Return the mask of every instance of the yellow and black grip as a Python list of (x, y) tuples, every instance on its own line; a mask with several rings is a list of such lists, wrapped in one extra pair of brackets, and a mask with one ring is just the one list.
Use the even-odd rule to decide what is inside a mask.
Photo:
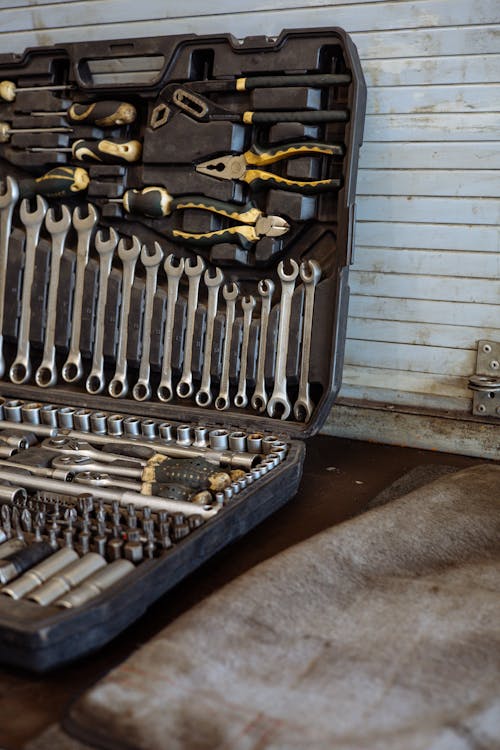
[(37, 194), (49, 197), (66, 197), (87, 189), (89, 182), (89, 175), (82, 167), (73, 167), (61, 166), (49, 171), (40, 177), (33, 179), (21, 180), (19, 184), (20, 194), (21, 197), (30, 197)]
[(121, 199), (113, 199), (109, 202), (121, 201), (126, 212), (155, 218), (166, 217), (176, 210), (194, 208), (213, 212), (241, 222), (250, 224), (255, 223), (261, 215), (261, 211), (251, 202), (241, 205), (210, 199), (202, 195), (187, 195), (175, 199), (164, 187), (152, 186), (140, 190), (127, 190)]
[[(310, 124), (316, 124), (332, 122), (346, 122), (349, 117), (347, 110), (326, 110), (276, 111), (245, 111), (242, 115), (242, 121), (246, 124), (254, 124), (277, 123), (292, 122)], [(225, 119), (215, 116), (211, 119)]]
[(129, 163), (136, 162), (140, 160), (142, 152), (142, 145), (140, 141), (134, 140), (129, 141), (121, 140), (109, 140), (105, 139), (96, 141), (82, 139), (75, 141), (72, 145), (72, 155), (75, 160), (83, 162), (112, 164)]
[(92, 103), (73, 103), (69, 108), (67, 112), (67, 117), (69, 121), (77, 124), (93, 124), (102, 127), (111, 127), (129, 124), (135, 121), (137, 114), (136, 108), (131, 104), (126, 102), (107, 100), (103, 100)]
[(225, 243), (237, 243), (243, 248), (248, 250), (260, 239), (260, 235), (256, 231), (254, 226), (244, 225), (241, 225), (203, 233), (192, 233), (176, 229), (171, 231), (168, 235), (172, 240), (185, 243), (194, 247), (208, 247), (216, 244)]

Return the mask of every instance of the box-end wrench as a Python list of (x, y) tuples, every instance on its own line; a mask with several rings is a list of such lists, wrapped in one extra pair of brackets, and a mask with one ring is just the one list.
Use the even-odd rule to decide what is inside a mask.
[(104, 371), (104, 357), (103, 353), (108, 287), (108, 281), (111, 270), (114, 251), (118, 243), (118, 234), (113, 228), (109, 228), (109, 235), (108, 240), (104, 240), (102, 230), (97, 232), (95, 238), (95, 248), (99, 256), (99, 285), (96, 316), (95, 335), (92, 368), (86, 382), (86, 388), (87, 392), (94, 395), (102, 392), (105, 386)]
[(270, 279), (259, 280), (258, 287), (259, 294), (262, 299), (260, 321), (259, 347), (257, 367), (256, 384), (254, 392), (251, 401), (252, 408), (261, 412), (265, 411), (267, 404), (267, 395), (265, 385), (265, 367), (269, 318), (271, 310), (272, 300), (275, 288), (274, 282)]
[(122, 398), (128, 393), (127, 366), (128, 322), (130, 309), (132, 289), (137, 259), (141, 251), (141, 244), (138, 238), (133, 234), (131, 248), (126, 248), (124, 238), (119, 241), (117, 254), (123, 264), (122, 283), (122, 297), (120, 314), (119, 333), (115, 374), (109, 384), (108, 389), (109, 394), (115, 398)]
[(72, 312), (72, 321), (70, 345), (70, 350), (61, 372), (63, 380), (69, 383), (78, 382), (82, 377), (83, 371), (82, 359), (80, 349), (80, 342), (85, 272), (87, 266), (92, 232), (98, 220), (98, 213), (92, 204), (87, 203), (87, 216), (82, 217), (78, 205), (73, 212), (73, 226), (77, 233), (76, 270)]
[(240, 372), (239, 377), (238, 390), (234, 398), (234, 405), (239, 408), (247, 407), (248, 401), (246, 390), (248, 350), (253, 311), (256, 305), (256, 301), (254, 295), (244, 296), (241, 302), (242, 309), (244, 314), (243, 325), (243, 336), (240, 360)]
[(234, 281), (229, 284), (225, 284), (223, 288), (223, 296), (226, 302), (225, 331), (225, 336), (219, 394), (215, 402), (215, 408), (218, 410), (224, 410), (228, 408), (230, 404), (229, 393), (229, 375), (231, 348), (236, 305), (236, 300), (239, 294), (239, 287)]
[(164, 336), (163, 345), (163, 356), (160, 383), (157, 390), (157, 396), (160, 401), (165, 402), (169, 402), (172, 398), (173, 394), (172, 385), (172, 368), (171, 363), (176, 304), (178, 295), (179, 281), (184, 271), (184, 259), (178, 259), (178, 266), (174, 255), (170, 254), (166, 259), (164, 265), (164, 269), (167, 276), (167, 309)]
[(150, 400), (152, 393), (150, 382), (150, 362), (151, 334), (153, 318), (154, 300), (157, 287), (158, 268), (163, 258), (163, 252), (158, 242), (154, 242), (154, 254), (149, 254), (148, 247), (144, 245), (141, 252), (141, 261), (146, 270), (145, 307), (143, 322), (142, 339), (142, 348), (140, 366), (138, 379), (133, 388), (132, 394), (134, 399), (139, 401)]
[(26, 238), (20, 325), (19, 326), (17, 355), (9, 371), (10, 380), (17, 385), (27, 382), (31, 375), (30, 348), (31, 296), (35, 268), (36, 252), (41, 228), (49, 206), (42, 196), (36, 194), (36, 211), (30, 211), (29, 199), (24, 199), (21, 204), (20, 211), (20, 218), (25, 227), (26, 233)]
[(313, 408), (309, 393), (309, 381), (310, 355), (313, 320), (315, 293), (316, 287), (320, 280), (322, 272), (319, 263), (314, 260), (302, 261), (300, 268), (300, 277), (305, 287), (304, 322), (302, 341), (301, 365), (298, 396), (293, 409), (295, 418), (299, 421), (309, 421)]
[(58, 292), (61, 260), (68, 231), (71, 225), (71, 214), (67, 206), (62, 203), (61, 208), (61, 218), (56, 221), (53, 207), (48, 210), (45, 220), (45, 226), (51, 237), (51, 262), (44, 347), (42, 361), (35, 374), (36, 385), (43, 388), (55, 385), (57, 381), (57, 372), (55, 360), (55, 333), (58, 303)]
[(279, 318), (278, 337), (276, 357), (274, 389), (267, 405), (267, 412), (270, 417), (274, 417), (277, 412), (282, 420), (287, 419), (291, 411), (291, 405), (287, 393), (287, 382), (286, 371), (288, 350), (290, 334), (290, 318), (295, 281), (299, 272), (299, 266), (293, 259), (289, 259), (292, 269), (290, 274), (286, 274), (283, 260), (278, 264), (278, 273), (281, 283), (280, 314)]
[(187, 259), (184, 266), (184, 270), (189, 280), (186, 330), (184, 342), (183, 370), (181, 378), (176, 388), (176, 393), (179, 398), (187, 398), (191, 396), (194, 390), (192, 380), (192, 357), (194, 334), (195, 318), (198, 305), (199, 286), (201, 277), (205, 268), (205, 264), (203, 260), (200, 256), (196, 256), (196, 261), (192, 263), (192, 259)]
[(12, 177), (8, 176), (5, 179), (5, 191), (0, 194), (0, 378), (3, 377), (5, 370), (5, 361), (3, 353), (3, 328), (5, 297), (5, 292), (9, 245), (13, 211), (19, 197), (19, 188), (17, 183)]
[(197, 405), (203, 407), (209, 406), (212, 402), (211, 383), (211, 368), (214, 328), (214, 324), (217, 313), (218, 299), (219, 291), (224, 279), (223, 273), (220, 268), (216, 268), (214, 277), (210, 275), (210, 269), (206, 270), (204, 276), (204, 282), (208, 289), (207, 314), (207, 319), (204, 346), (204, 356), (201, 383), (200, 388), (196, 394), (195, 399)]

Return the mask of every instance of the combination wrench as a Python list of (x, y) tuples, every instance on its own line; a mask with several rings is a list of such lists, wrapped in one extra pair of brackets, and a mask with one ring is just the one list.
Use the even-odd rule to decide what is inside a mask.
[(304, 317), (304, 324), (302, 340), (301, 363), (298, 398), (295, 402), (293, 410), (295, 418), (299, 421), (309, 421), (313, 408), (309, 393), (309, 378), (310, 356), (313, 320), (315, 293), (316, 287), (321, 278), (322, 272), (319, 263), (314, 260), (302, 261), (300, 268), (300, 276), (305, 288)]
[(95, 335), (92, 368), (86, 382), (86, 389), (89, 394), (100, 394), (105, 388), (104, 371), (104, 357), (103, 353), (108, 287), (108, 281), (111, 270), (114, 251), (118, 243), (118, 235), (113, 228), (109, 228), (109, 239), (104, 241), (102, 229), (96, 233), (95, 242), (95, 248), (99, 256), (99, 285), (96, 316)]
[(219, 291), (224, 279), (223, 273), (220, 268), (216, 268), (214, 277), (210, 275), (210, 269), (206, 270), (204, 276), (204, 282), (208, 289), (207, 314), (206, 331), (204, 345), (204, 354), (201, 383), (200, 388), (196, 394), (195, 399), (197, 405), (203, 407), (209, 406), (212, 402), (211, 383), (211, 368), (214, 328), (214, 324), (217, 313), (218, 299)]
[(175, 265), (175, 256), (171, 253), (166, 259), (164, 265), (164, 269), (167, 276), (167, 307), (163, 346), (163, 353), (161, 375), (160, 383), (157, 390), (157, 396), (160, 401), (165, 402), (169, 402), (172, 398), (173, 394), (172, 385), (172, 368), (171, 363), (176, 304), (178, 296), (179, 281), (184, 271), (184, 259), (178, 259), (178, 265)]
[(19, 188), (17, 183), (12, 177), (8, 176), (5, 179), (6, 191), (0, 194), (0, 378), (3, 377), (5, 370), (5, 361), (3, 353), (3, 328), (5, 297), (5, 292), (9, 245), (12, 222), (13, 211), (19, 197)]
[(87, 216), (82, 218), (78, 205), (73, 212), (73, 226), (77, 233), (78, 239), (77, 243), (75, 285), (73, 297), (71, 337), (69, 354), (61, 370), (62, 378), (68, 383), (78, 382), (83, 374), (83, 369), (80, 345), (83, 299), (84, 290), (85, 272), (88, 262), (91, 236), (98, 219), (97, 211), (92, 204), (87, 203)]
[(219, 394), (215, 402), (215, 408), (219, 410), (224, 410), (228, 408), (230, 404), (229, 393), (229, 375), (231, 348), (236, 305), (236, 300), (239, 294), (239, 287), (234, 281), (229, 284), (225, 284), (223, 288), (223, 296), (226, 302), (225, 333), (222, 368), (220, 384)]
[(259, 346), (255, 389), (251, 401), (252, 408), (261, 412), (265, 411), (267, 404), (267, 394), (265, 386), (265, 367), (269, 318), (271, 310), (272, 299), (275, 288), (274, 282), (270, 279), (259, 280), (258, 286), (258, 290), (262, 300), (261, 307), (260, 325)]
[(19, 327), (17, 356), (9, 371), (10, 380), (16, 384), (22, 384), (29, 380), (31, 374), (30, 349), (31, 297), (34, 276), (37, 247), (41, 228), (48, 209), (48, 204), (40, 195), (36, 195), (36, 210), (31, 213), (29, 199), (24, 199), (21, 204), (20, 211), (20, 218), (25, 227), (26, 235), (25, 256), (21, 310), (21, 317)]
[(179, 398), (187, 398), (191, 396), (194, 390), (192, 380), (192, 356), (193, 350), (195, 318), (198, 305), (199, 286), (201, 277), (205, 268), (205, 264), (203, 260), (200, 256), (196, 256), (196, 260), (193, 264), (191, 258), (185, 261), (184, 269), (185, 273), (189, 280), (186, 330), (185, 334), (183, 352), (183, 368), (180, 381), (177, 385), (176, 392)]
[(35, 381), (39, 387), (47, 387), (55, 385), (57, 381), (57, 372), (55, 360), (55, 333), (58, 303), (58, 296), (60, 268), (66, 237), (71, 224), (71, 214), (66, 205), (61, 204), (61, 218), (56, 221), (53, 208), (48, 210), (45, 220), (45, 226), (51, 237), (51, 262), (44, 346), (42, 361), (35, 374)]
[(150, 400), (152, 393), (150, 382), (150, 363), (151, 333), (153, 318), (153, 310), (155, 295), (157, 287), (158, 268), (163, 258), (163, 252), (158, 242), (154, 242), (154, 252), (150, 255), (146, 245), (143, 246), (141, 253), (141, 261), (146, 270), (145, 306), (142, 335), (142, 348), (140, 366), (138, 379), (133, 388), (132, 394), (134, 399), (139, 401)]
[(267, 405), (267, 412), (270, 417), (274, 417), (277, 411), (281, 411), (280, 419), (287, 419), (291, 411), (291, 405), (287, 393), (287, 379), (286, 372), (290, 330), (290, 320), (295, 281), (299, 272), (299, 267), (295, 260), (289, 259), (292, 269), (290, 274), (286, 274), (283, 260), (278, 264), (278, 273), (281, 283), (280, 316), (279, 317), (278, 338), (276, 358), (274, 388), (270, 399)]
[(242, 309), (244, 314), (243, 327), (243, 336), (240, 360), (240, 372), (239, 377), (238, 390), (234, 398), (234, 405), (239, 408), (247, 407), (248, 401), (246, 390), (248, 350), (250, 333), (253, 311), (256, 305), (256, 301), (254, 295), (244, 296), (241, 302)]
[(137, 259), (141, 251), (141, 244), (138, 238), (133, 234), (131, 248), (126, 248), (124, 238), (119, 241), (117, 254), (123, 264), (122, 281), (122, 295), (120, 315), (119, 332), (115, 373), (108, 387), (109, 394), (115, 398), (122, 398), (128, 393), (127, 366), (128, 322), (130, 309), (132, 289)]

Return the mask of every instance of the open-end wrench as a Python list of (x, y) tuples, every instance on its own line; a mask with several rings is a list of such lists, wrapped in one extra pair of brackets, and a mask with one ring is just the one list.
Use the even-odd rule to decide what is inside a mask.
[(206, 331), (204, 345), (204, 356), (201, 383), (200, 388), (196, 394), (195, 399), (197, 405), (203, 407), (209, 406), (212, 402), (211, 383), (211, 366), (214, 328), (214, 324), (217, 312), (219, 290), (224, 280), (224, 276), (220, 268), (216, 268), (214, 277), (210, 275), (210, 269), (205, 270), (204, 281), (208, 289), (207, 314)]
[(260, 320), (259, 348), (257, 365), (256, 386), (251, 401), (252, 408), (261, 412), (265, 411), (267, 404), (267, 395), (265, 385), (265, 366), (267, 342), (267, 337), (269, 318), (271, 310), (272, 298), (275, 288), (274, 282), (270, 279), (264, 279), (259, 281), (258, 286), (258, 290), (262, 300)]
[(31, 213), (29, 199), (24, 199), (21, 204), (20, 211), (20, 218), (25, 227), (26, 233), (25, 258), (23, 280), (23, 286), (21, 308), (21, 317), (19, 326), (17, 355), (9, 371), (10, 380), (16, 384), (22, 384), (29, 380), (31, 375), (30, 352), (30, 342), (29, 338), (31, 317), (31, 295), (35, 268), (36, 252), (41, 228), (48, 209), (48, 205), (41, 195), (36, 195), (36, 210)]
[(142, 335), (142, 350), (138, 380), (134, 386), (132, 391), (134, 399), (139, 401), (150, 400), (152, 393), (150, 382), (150, 365), (151, 331), (152, 327), (154, 302), (157, 285), (158, 268), (163, 258), (163, 252), (158, 242), (154, 242), (154, 252), (150, 255), (146, 245), (143, 246), (141, 253), (141, 260), (146, 270), (145, 305)]
[(55, 385), (57, 381), (57, 372), (55, 358), (55, 333), (58, 303), (58, 292), (61, 260), (68, 231), (71, 225), (71, 213), (66, 205), (61, 204), (61, 219), (55, 220), (54, 209), (50, 208), (47, 213), (45, 220), (45, 227), (52, 237), (51, 254), (51, 263), (44, 345), (42, 361), (35, 374), (35, 381), (39, 387), (47, 387)]
[(290, 334), (290, 318), (295, 281), (299, 272), (299, 267), (295, 260), (289, 259), (292, 269), (290, 274), (286, 274), (283, 260), (278, 264), (278, 275), (281, 281), (281, 287), (280, 310), (276, 358), (274, 388), (270, 399), (267, 405), (267, 411), (270, 417), (274, 417), (277, 411), (281, 411), (280, 418), (283, 420), (287, 419), (291, 411), (291, 405), (287, 393), (287, 382), (286, 371), (288, 350)]
[(122, 460), (117, 458), (115, 461), (105, 462), (95, 460), (89, 456), (81, 455), (69, 455), (64, 454), (53, 459), (51, 463), (53, 468), (60, 471), (66, 471), (75, 474), (82, 471), (103, 472), (113, 476), (120, 476), (125, 478), (140, 479), (143, 473), (143, 466), (136, 464), (132, 465), (124, 456)]
[(175, 315), (175, 311), (178, 294), (179, 281), (184, 269), (184, 259), (179, 259), (177, 266), (174, 254), (170, 254), (165, 260), (164, 267), (168, 282), (167, 291), (167, 307), (163, 346), (163, 356), (160, 383), (157, 390), (157, 396), (160, 401), (165, 402), (169, 402), (172, 398), (173, 394), (172, 385), (172, 369), (171, 362)]
[(216, 410), (224, 410), (228, 408), (230, 404), (229, 393), (229, 372), (233, 327), (235, 318), (236, 300), (239, 294), (239, 287), (234, 281), (229, 284), (225, 284), (223, 288), (223, 296), (226, 302), (225, 333), (222, 368), (219, 393), (215, 403)]
[(301, 365), (298, 396), (293, 409), (295, 418), (299, 421), (309, 421), (313, 408), (309, 393), (309, 370), (315, 294), (315, 289), (321, 278), (321, 268), (318, 262), (314, 260), (302, 261), (300, 268), (300, 277), (305, 287), (304, 318), (301, 357)]
[(113, 476), (108, 473), (87, 470), (75, 474), (74, 478), (74, 482), (95, 487), (112, 487), (129, 490), (140, 494), (142, 487), (141, 483), (130, 481)]
[(196, 262), (192, 263), (192, 259), (187, 259), (184, 266), (184, 270), (189, 280), (187, 314), (186, 329), (184, 343), (183, 369), (180, 381), (177, 385), (176, 392), (179, 398), (187, 398), (191, 396), (193, 392), (192, 373), (192, 357), (194, 334), (195, 319), (198, 303), (199, 286), (201, 277), (205, 268), (205, 264), (203, 260), (200, 256), (196, 256)]
[(19, 197), (19, 188), (17, 183), (12, 177), (8, 176), (5, 179), (6, 191), (0, 194), (0, 378), (3, 377), (5, 370), (5, 360), (3, 354), (3, 328), (6, 278), (9, 246), (13, 211)]
[(109, 228), (109, 239), (104, 241), (102, 229), (95, 234), (95, 248), (99, 256), (99, 285), (96, 316), (95, 335), (92, 368), (86, 382), (86, 389), (88, 393), (93, 394), (101, 393), (105, 387), (104, 372), (104, 357), (103, 353), (107, 296), (108, 290), (108, 281), (112, 265), (113, 254), (118, 242), (118, 235), (113, 228)]
[(239, 408), (247, 407), (248, 401), (246, 390), (247, 367), (249, 338), (253, 312), (256, 302), (254, 295), (244, 296), (241, 302), (242, 309), (244, 314), (243, 327), (243, 336), (240, 360), (240, 372), (239, 377), (238, 390), (234, 398), (234, 405)]
[(76, 269), (72, 311), (72, 321), (70, 345), (70, 350), (61, 372), (63, 380), (69, 383), (77, 382), (83, 375), (82, 359), (80, 349), (80, 342), (85, 271), (88, 261), (91, 237), (93, 229), (98, 219), (97, 211), (92, 204), (87, 203), (87, 216), (82, 218), (78, 205), (73, 212), (73, 227), (77, 231), (78, 241), (76, 255)]
[(132, 289), (137, 259), (141, 251), (141, 244), (138, 238), (133, 234), (131, 248), (126, 248), (124, 238), (119, 241), (117, 254), (123, 264), (122, 281), (122, 295), (120, 315), (119, 332), (115, 373), (108, 387), (109, 394), (115, 398), (124, 397), (128, 391), (127, 368), (128, 322), (129, 317)]

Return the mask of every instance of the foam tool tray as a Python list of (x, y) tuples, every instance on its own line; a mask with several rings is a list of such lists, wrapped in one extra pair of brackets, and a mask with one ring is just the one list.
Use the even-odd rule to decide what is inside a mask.
[(293, 497), (300, 482), (306, 439), (321, 427), (340, 388), (349, 290), (348, 273), (353, 244), (356, 172), (367, 96), (356, 49), (343, 29), (284, 30), (278, 38), (235, 39), (229, 35), (160, 37), (35, 48), (0, 56), (0, 585), (0, 660), (42, 672), (102, 646), (194, 569)]

